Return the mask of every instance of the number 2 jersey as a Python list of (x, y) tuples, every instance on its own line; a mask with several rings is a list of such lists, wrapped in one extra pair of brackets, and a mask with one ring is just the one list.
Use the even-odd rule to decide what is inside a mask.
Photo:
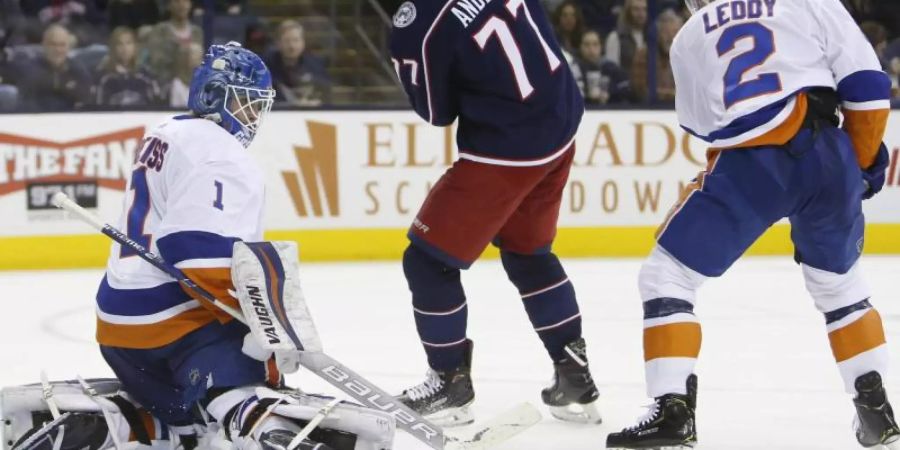
[(416, 112), (433, 125), (446, 126), (458, 119), (457, 139), (461, 158), (490, 164), (513, 165), (537, 165), (545, 163), (565, 152), (572, 142), (584, 110), (583, 100), (545, 14), (538, 0), (416, 0), (403, 3), (394, 16), (390, 48), (394, 67)]
[(697, 11), (677, 35), (670, 52), (677, 92), (676, 107), (681, 125), (691, 133), (705, 140), (714, 148), (729, 148), (784, 144), (799, 131), (807, 111), (805, 90), (815, 87), (835, 89), (842, 102), (845, 129), (853, 142), (861, 168), (868, 168), (872, 163), (883, 138), (890, 106), (890, 79), (882, 70), (876, 54), (856, 23), (838, 0), (718, 0)]
[[(233, 243), (238, 240), (257, 241), (262, 239), (264, 183), (261, 171), (246, 149), (231, 135), (212, 121), (188, 116), (179, 116), (167, 120), (147, 133), (135, 156), (135, 162), (118, 228), (132, 238), (180, 269), (199, 285), (230, 305), (239, 308), (237, 301), (227, 293), (232, 287), (230, 272)], [(173, 278), (149, 264), (128, 248), (113, 244), (106, 273), (97, 293), (97, 338), (100, 345), (142, 349), (164, 346), (215, 320), (228, 321), (229, 317), (214, 307), (187, 294)]]

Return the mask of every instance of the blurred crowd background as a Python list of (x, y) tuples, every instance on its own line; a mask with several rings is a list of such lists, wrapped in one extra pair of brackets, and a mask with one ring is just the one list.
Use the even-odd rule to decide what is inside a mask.
[[(0, 112), (37, 112), (83, 110), (152, 110), (185, 108), (191, 74), (209, 44), (236, 40), (263, 56), (273, 74), (278, 95), (276, 108), (403, 107), (406, 101), (393, 73), (386, 50), (390, 19), (373, 0), (0, 0)], [(674, 37), (689, 15), (679, 0), (542, 0), (570, 65), (590, 107), (671, 107), (675, 91), (667, 53)], [(900, 0), (842, 0), (878, 53), (884, 69), (893, 78), (895, 106), (900, 106)], [(834, 30), (836, 38), (850, 30)]]

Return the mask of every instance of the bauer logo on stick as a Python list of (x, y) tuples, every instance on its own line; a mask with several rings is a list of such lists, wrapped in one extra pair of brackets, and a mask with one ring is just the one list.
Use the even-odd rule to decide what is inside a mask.
[(430, 440), (438, 436), (439, 432), (427, 424), (419, 421), (421, 417), (417, 417), (404, 410), (401, 404), (392, 398), (385, 398), (364, 380), (354, 378), (333, 364), (321, 370), (326, 376), (343, 385), (352, 392), (365, 399), (369, 406), (390, 414), (401, 424), (408, 425), (411, 430), (421, 433), (426, 440)]

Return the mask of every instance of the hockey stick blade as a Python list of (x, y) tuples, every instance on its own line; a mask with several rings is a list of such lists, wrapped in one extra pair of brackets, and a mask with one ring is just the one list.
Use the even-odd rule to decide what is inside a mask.
[(540, 411), (531, 404), (526, 402), (519, 405), (512, 409), (494, 417), (489, 423), (483, 426), (468, 439), (451, 439), (445, 446), (445, 450), (478, 450), (487, 449), (503, 443), (539, 423), (543, 419)]

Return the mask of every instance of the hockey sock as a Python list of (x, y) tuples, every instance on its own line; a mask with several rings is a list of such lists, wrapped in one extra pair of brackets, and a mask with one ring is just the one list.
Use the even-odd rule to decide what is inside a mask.
[(868, 300), (864, 300), (855, 304), (825, 314), (826, 326), (831, 347), (847, 390), (850, 394), (855, 394), (855, 382), (857, 377), (874, 370), (884, 376), (886, 371), (888, 358), (885, 335), (881, 318), (877, 310), (872, 307)]
[(701, 345), (702, 335), (700, 324), (694, 312), (696, 290), (705, 282), (706, 277), (684, 265), (661, 247), (657, 246), (642, 265), (638, 281), (644, 314), (643, 326), (644, 330), (643, 337), (647, 394), (652, 399), (668, 394), (686, 395), (686, 380), (694, 371)]
[(534, 328), (554, 362), (558, 362), (566, 358), (565, 346), (582, 336), (582, 320), (574, 288), (558, 259), (553, 253), (534, 255), (523, 255), (501, 250), (501, 260), (509, 278), (519, 291), (525, 308)]
[(643, 335), (645, 366), (648, 395), (654, 398), (671, 393), (687, 395), (685, 381), (693, 372), (701, 346), (702, 334), (700, 325), (693, 312), (693, 304), (687, 301), (673, 298), (656, 298), (644, 302), (644, 331)]
[(886, 340), (881, 317), (869, 301), (870, 291), (862, 276), (857, 263), (845, 273), (841, 274), (818, 269), (803, 263), (802, 268), (808, 290), (815, 301), (817, 309), (824, 314), (830, 344), (848, 393), (856, 395), (855, 381), (857, 377), (875, 370), (885, 377), (888, 364)]
[(405, 251), (403, 259), (403, 267), (412, 296), (417, 330), (426, 353), (430, 367), (438, 371), (447, 371), (457, 368), (464, 363), (466, 345), (467, 307), (465, 294), (460, 279), (460, 270), (446, 265), (419, 249), (414, 245), (410, 245)]

